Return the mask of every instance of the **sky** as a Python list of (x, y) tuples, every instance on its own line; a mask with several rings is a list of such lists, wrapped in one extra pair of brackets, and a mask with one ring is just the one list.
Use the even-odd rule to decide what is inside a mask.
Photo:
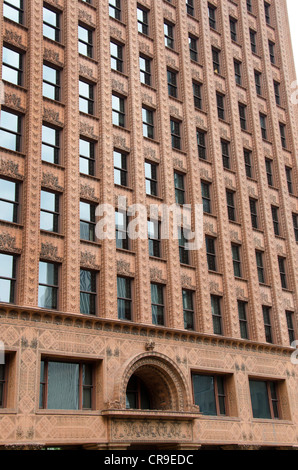
[(291, 33), (294, 56), (295, 62), (297, 79), (298, 77), (298, 30), (297, 26), (298, 14), (298, 0), (287, 0), (288, 11), (290, 24)]

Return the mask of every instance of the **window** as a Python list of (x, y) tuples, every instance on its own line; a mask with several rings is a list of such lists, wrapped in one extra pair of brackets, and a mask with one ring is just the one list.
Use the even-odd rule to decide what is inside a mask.
[(1, 177), (0, 180), (0, 219), (10, 222), (17, 223), (19, 214), (19, 184), (13, 181), (5, 179)]
[(241, 62), (234, 60), (234, 64), (235, 80), (236, 84), (240, 85), (240, 86), (242, 85), (241, 68)]
[(237, 42), (237, 20), (234, 18), (230, 17), (229, 22), (230, 20), (230, 30), (231, 40)]
[(280, 275), (282, 288), (285, 289), (287, 289), (287, 285), (286, 268), (286, 258), (279, 256), (278, 257), (278, 262)]
[(2, 66), (2, 79), (7, 81), (16, 85), (22, 85), (23, 81), (22, 54), (8, 47), (4, 46), (3, 45)]
[(152, 318), (152, 323), (156, 325), (164, 325), (164, 313), (165, 309), (164, 300), (164, 289), (163, 285), (158, 284), (154, 283), (151, 283), (151, 296)]
[(198, 39), (191, 35), (189, 35), (189, 42), (190, 56), (191, 60), (195, 61), (196, 62), (198, 61), (198, 57), (197, 46)]
[(274, 232), (276, 236), (280, 236), (279, 220), (278, 213), (278, 207), (272, 206), (271, 207), (272, 218), (273, 222)]
[(17, 23), (23, 24), (23, 0), (4, 0), (3, 3), (3, 16)]
[(193, 82), (193, 88), (194, 104), (195, 108), (202, 110), (202, 94), (201, 90), (203, 85), (194, 81)]
[(265, 160), (265, 165), (266, 169), (267, 181), (269, 186), (273, 186), (273, 181), (272, 164), (272, 160), (266, 159)]
[(240, 104), (239, 102), (239, 112), (240, 122), (240, 126), (242, 130), (247, 130), (246, 110), (246, 105)]
[(112, 94), (112, 120), (113, 124), (121, 127), (125, 127), (125, 99), (118, 96), (114, 94)]
[(0, 364), (0, 409), (6, 407), (7, 389), (8, 368), (7, 362), (7, 358), (5, 355), (5, 362), (4, 364)]
[(156, 220), (149, 220), (147, 221), (148, 231), (149, 252), (149, 256), (157, 257), (161, 257), (161, 237), (160, 233), (161, 231), (160, 222)]
[(94, 86), (80, 79), (79, 82), (79, 111), (84, 113), (93, 115), (94, 113)]
[(153, 111), (148, 109), (148, 108), (143, 107), (142, 110), (143, 130), (143, 136), (149, 138), (154, 139), (154, 126)]
[(137, 376), (133, 374), (130, 378), (127, 385), (126, 394), (126, 409), (142, 409), (147, 410), (151, 409), (150, 400), (150, 395), (144, 382)]
[(165, 46), (173, 49), (174, 49), (174, 26), (171, 24), (167, 22), (164, 22), (164, 28)]
[(59, 164), (60, 154), (60, 131), (48, 125), (44, 124), (42, 126), (42, 149), (41, 156), (42, 160), (51, 163), (55, 164)]
[(267, 306), (262, 306), (263, 316), (264, 323), (265, 335), (266, 342), (271, 343), (273, 343), (272, 331), (271, 318), (271, 308)]
[(270, 17), (270, 4), (266, 2), (264, 2), (265, 18), (267, 24), (270, 25), (271, 22)]
[(250, 29), (249, 31), (250, 33), (250, 37), (251, 49), (252, 53), (256, 53), (257, 52), (256, 41), (256, 32)]
[(185, 179), (184, 175), (175, 171), (174, 174), (175, 197), (175, 200), (177, 204), (181, 204), (181, 205), (185, 204), (186, 196), (185, 196), (184, 177)]
[(43, 67), (43, 96), (50, 99), (54, 100), (59, 101), (60, 97), (60, 72), (56, 69), (52, 67), (48, 66), (44, 64)]
[(260, 122), (262, 138), (266, 140), (267, 140), (267, 130), (266, 115), (260, 113)]
[(0, 117), (0, 146), (11, 150), (20, 152), (21, 148), (21, 117), (16, 114), (2, 109)]
[(234, 271), (234, 276), (237, 277), (241, 278), (242, 276), (241, 264), (240, 251), (240, 246), (235, 244), (233, 244), (231, 245), (232, 251), (233, 267)]
[(212, 55), (213, 65), (213, 69), (215, 73), (220, 74), (220, 51), (212, 47)]
[(263, 261), (263, 252), (256, 250), (256, 260), (258, 276), (258, 279), (260, 283), (264, 284), (265, 282), (264, 266)]
[(167, 72), (168, 91), (169, 96), (176, 98), (177, 98), (178, 94), (177, 81), (177, 77), (178, 73), (174, 71), (168, 69)]
[(140, 79), (141, 83), (151, 86), (152, 77), (151, 76), (151, 59), (148, 58), (144, 56), (140, 56), (139, 58), (140, 72)]
[(286, 315), (287, 325), (289, 337), (290, 345), (295, 341), (295, 336), (294, 323), (293, 318), (294, 320), (294, 312), (290, 311), (286, 311)]
[(213, 271), (217, 271), (216, 260), (215, 240), (213, 237), (205, 236), (206, 250), (207, 258), (208, 270)]
[(214, 29), (216, 29), (216, 8), (213, 6), (209, 4), (208, 5), (208, 10), (209, 22), (209, 26)]
[(95, 315), (96, 313), (96, 272), (82, 269), (80, 271), (80, 311), (82, 314)]
[(123, 67), (123, 46), (119, 44), (112, 41), (110, 43), (111, 64), (111, 69), (115, 70), (119, 72), (123, 72), (124, 68)]
[(60, 20), (59, 13), (47, 7), (43, 7), (43, 36), (55, 41), (59, 42), (60, 38), (60, 31), (59, 24)]
[(114, 159), (114, 183), (120, 185), (124, 186), (128, 186), (128, 167), (127, 162), (128, 158), (127, 154), (124, 153), (116, 150), (115, 149), (113, 153)]
[(224, 140), (221, 140), (222, 158), (224, 168), (230, 169), (230, 153), (229, 151), (230, 143)]
[(92, 36), (93, 34), (91, 30), (87, 28), (80, 25), (78, 27), (78, 41), (79, 41), (78, 45), (78, 49), (79, 53), (88, 57), (92, 58), (93, 56), (93, 43)]
[(80, 239), (95, 242), (95, 211), (96, 207), (94, 204), (80, 201)]
[(262, 92), (261, 77), (261, 72), (255, 70), (254, 73), (255, 81), (256, 91), (257, 95), (262, 96)]
[(127, 320), (132, 321), (132, 283), (131, 279), (119, 276), (117, 276), (117, 301), (118, 319), (123, 320)]
[(40, 261), (39, 266), (39, 281), (38, 302), (38, 306), (43, 308), (52, 309), (58, 309), (58, 265), (53, 263), (48, 262)]
[(216, 375), (209, 375), (193, 374), (192, 377), (194, 396), (194, 401), (196, 405), (198, 405), (202, 414), (207, 415), (215, 416), (220, 415), (226, 415), (226, 403), (225, 380), (224, 376)]
[(0, 302), (13, 303), (15, 302), (16, 278), (16, 256), (8, 254), (0, 253)]
[(80, 173), (93, 176), (95, 175), (95, 149), (94, 151), (95, 144), (92, 142), (84, 138), (80, 138), (79, 140), (79, 144), (80, 166)]
[(193, 330), (194, 328), (194, 315), (193, 296), (193, 292), (188, 290), (182, 289), (183, 308), (184, 324), (184, 328), (188, 330)]
[(276, 383), (272, 381), (268, 381), (254, 380), (250, 379), (249, 382), (253, 416), (254, 418), (269, 419), (279, 419), (279, 403), (277, 393), (277, 387)]
[(246, 5), (247, 3), (247, 10), (248, 12), (252, 12), (252, 4), (251, 0), (247, 0)]
[(288, 189), (289, 194), (293, 194), (293, 190), (292, 177), (292, 168), (288, 167), (285, 167), (286, 175), (286, 177)]
[(181, 150), (181, 143), (180, 126), (180, 122), (177, 121), (173, 119), (170, 119), (171, 138), (172, 142), (172, 148), (176, 149)]
[(40, 379), (40, 394), (39, 407), (42, 409), (65, 410), (89, 410), (93, 408), (94, 371), (92, 363), (76, 362), (63, 362), (46, 359), (41, 360)]
[(186, 8), (187, 14), (191, 15), (189, 16), (194, 16), (194, 0), (186, 0)]
[(128, 216), (126, 212), (120, 210), (116, 210), (115, 212), (115, 216), (116, 238), (116, 248), (118, 249), (122, 249), (129, 250), (128, 226)]
[(148, 17), (149, 15), (147, 10), (139, 6), (137, 8), (137, 15), (138, 31), (143, 34), (148, 35), (149, 33), (149, 24)]
[(152, 163), (148, 162), (145, 162), (145, 178), (146, 190), (146, 194), (149, 195), (157, 196), (158, 195), (158, 191), (157, 170), (157, 164)]
[(212, 312), (213, 328), (214, 334), (222, 335), (223, 333), (222, 325), (221, 304), (221, 297), (215, 296), (216, 295), (211, 295), (211, 308)]
[(178, 229), (179, 249), (179, 253), (180, 263), (183, 264), (190, 264), (190, 260), (189, 251), (186, 247), (186, 245), (188, 242), (188, 231), (184, 228), (179, 226)]
[(41, 190), (41, 201), (40, 205), (41, 209), (40, 214), (40, 229), (53, 232), (58, 233), (59, 229), (59, 195), (55, 193), (43, 190)]
[(272, 64), (275, 64), (275, 44), (273, 42), (269, 41), (268, 43), (269, 47), (269, 52), (270, 60)]
[(211, 214), (212, 213), (211, 198), (211, 194), (210, 196), (211, 190), (210, 191), (211, 185), (212, 184), (204, 181), (201, 181), (202, 202), (203, 204), (203, 212)]
[(200, 159), (206, 160), (207, 158), (206, 138), (206, 133), (205, 131), (201, 131), (197, 129), (197, 133), (196, 131), (197, 137), (198, 155)]
[(244, 149), (244, 155), (245, 167), (246, 175), (248, 178), (252, 178), (253, 177), (252, 168), (252, 162), (251, 160), (252, 152), (246, 149)]
[(280, 106), (281, 102), (280, 95), (280, 83), (275, 81), (275, 79), (273, 83), (274, 85), (275, 100), (277, 105)]
[(249, 198), (250, 211), (251, 217), (252, 226), (254, 229), (258, 229), (258, 217), (257, 204), (257, 200), (252, 198)]
[(121, 0), (109, 0), (109, 14), (111, 17), (120, 21), (121, 19)]
[(238, 309), (238, 313), (240, 329), (240, 334), (242, 339), (249, 339), (248, 328), (247, 315), (246, 310), (247, 312), (247, 302), (245, 302), (238, 300), (237, 303)]
[(282, 148), (286, 149), (287, 148), (286, 135), (286, 126), (284, 124), (280, 123), (279, 124), (280, 132), (281, 142)]
[(296, 242), (298, 242), (298, 214), (292, 213), (293, 225), (294, 229), (294, 233)]
[(218, 114), (218, 118), (224, 120), (225, 118), (224, 100), (224, 95), (220, 94), (221, 93), (216, 93), (217, 107)]
[(227, 205), (228, 213), (228, 217), (230, 221), (236, 221), (236, 214), (234, 198), (235, 198), (235, 193), (234, 191), (226, 190)]

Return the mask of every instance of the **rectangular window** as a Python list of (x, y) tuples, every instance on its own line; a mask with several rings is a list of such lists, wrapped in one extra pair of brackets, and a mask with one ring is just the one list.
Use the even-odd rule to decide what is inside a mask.
[(172, 143), (172, 148), (176, 149), (181, 150), (181, 138), (180, 127), (181, 123), (175, 120), (171, 119), (170, 120), (171, 137)]
[(41, 360), (40, 377), (40, 393), (39, 406), (41, 409), (64, 410), (89, 410), (93, 408), (94, 370), (92, 363), (76, 362), (63, 362), (46, 359)]
[(146, 194), (149, 195), (157, 196), (158, 194), (158, 182), (157, 178), (158, 178), (157, 168), (157, 164), (152, 163), (148, 162), (145, 162), (145, 178), (146, 190)]
[(293, 194), (293, 190), (292, 177), (292, 168), (288, 167), (285, 167), (286, 175), (286, 177), (288, 189), (289, 194)]
[(237, 20), (234, 18), (230, 17), (229, 19), (230, 23), (230, 30), (231, 40), (235, 42), (237, 42)]
[(120, 21), (121, 21), (121, 0), (109, 0), (109, 16)]
[(223, 167), (227, 169), (230, 169), (230, 153), (229, 149), (230, 143), (222, 139), (221, 142), (222, 155)]
[(41, 190), (40, 217), (40, 229), (53, 232), (58, 233), (59, 229), (59, 195), (55, 193), (45, 190)]
[(118, 185), (124, 186), (128, 186), (128, 163), (127, 165), (128, 158), (127, 154), (124, 153), (116, 150), (115, 149), (113, 153), (114, 159), (114, 183)]
[(248, 329), (247, 314), (247, 302), (244, 302), (239, 300), (237, 301), (238, 309), (238, 313), (240, 329), (240, 334), (242, 339), (249, 339)]
[(269, 47), (269, 52), (270, 60), (272, 64), (275, 64), (275, 44), (273, 42), (269, 41), (268, 43)]
[(148, 232), (149, 252), (149, 256), (158, 257), (159, 259), (162, 255), (161, 246), (161, 225), (159, 221), (155, 220), (148, 220), (147, 222), (148, 228)]
[(118, 96), (114, 94), (112, 94), (112, 119), (113, 125), (116, 125), (121, 127), (125, 127), (125, 99)]
[(111, 69), (119, 72), (123, 72), (123, 46), (119, 44), (112, 41), (110, 43), (111, 64)]
[(128, 216), (126, 212), (120, 210), (116, 210), (115, 212), (115, 216), (116, 238), (116, 248), (119, 249), (129, 250), (128, 225)]
[(252, 226), (254, 229), (258, 229), (258, 217), (257, 204), (257, 200), (252, 198), (249, 198), (250, 211), (251, 217)]
[(280, 132), (281, 142), (282, 148), (286, 149), (287, 148), (286, 135), (286, 128), (285, 124), (279, 123)]
[(152, 139), (154, 139), (154, 122), (153, 111), (147, 108), (143, 107), (142, 106), (142, 110), (143, 130), (143, 136)]
[(272, 164), (272, 160), (266, 159), (265, 160), (266, 171), (267, 177), (267, 181), (269, 186), (273, 186), (273, 179)]
[(146, 9), (139, 6), (137, 8), (137, 17), (138, 31), (143, 34), (146, 35), (150, 34), (149, 33), (149, 13)]
[(19, 209), (19, 183), (9, 180), (5, 179), (1, 177), (0, 180), (0, 219), (9, 222), (18, 223)]
[(250, 37), (251, 49), (252, 53), (256, 53), (257, 52), (256, 39), (256, 32), (250, 29)]
[(189, 265), (190, 264), (190, 260), (189, 251), (186, 247), (186, 245), (189, 241), (186, 235), (188, 235), (188, 231), (184, 228), (179, 226), (178, 229), (179, 251), (180, 263)]
[(195, 108), (202, 110), (202, 84), (193, 81), (193, 88), (194, 104)]
[(278, 255), (279, 273), (280, 271), (281, 284), (283, 289), (287, 289), (287, 285), (286, 268), (286, 258), (279, 256)]
[(263, 252), (256, 250), (256, 260), (258, 276), (259, 282), (263, 284), (265, 283), (265, 277), (263, 259)]
[(48, 66), (44, 64), (43, 67), (43, 96), (50, 99), (54, 100), (59, 101), (60, 97), (60, 72), (56, 69), (52, 67)]
[(266, 2), (264, 2), (265, 19), (267, 24), (270, 25), (271, 22), (270, 17), (270, 4)]
[(2, 63), (2, 79), (7, 81), (16, 85), (22, 85), (23, 81), (23, 72), (22, 65), (23, 61), (22, 58), (22, 54), (8, 47), (3, 46)]
[(267, 140), (267, 124), (266, 122), (267, 118), (265, 114), (260, 113), (260, 122), (262, 138), (266, 140)]
[(0, 302), (11, 303), (15, 303), (16, 273), (16, 256), (8, 254), (0, 253)]
[(23, 24), (23, 0), (4, 0), (3, 3), (3, 16), (17, 23), (22, 24)]
[(292, 213), (293, 224), (295, 239), (297, 243), (298, 241), (298, 214), (294, 213)]
[(141, 83), (151, 86), (152, 79), (151, 74), (151, 59), (147, 57), (143, 56), (140, 56), (139, 58), (140, 74), (140, 79)]
[(78, 25), (78, 49), (79, 53), (85, 56), (92, 58), (93, 56), (93, 34), (92, 30), (89, 29), (80, 25)]
[(233, 244), (231, 245), (232, 249), (232, 256), (233, 262), (234, 276), (240, 278), (242, 277), (241, 261), (240, 254), (240, 246), (235, 244)]
[(43, 36), (55, 41), (59, 42), (60, 40), (60, 17), (59, 13), (47, 7), (43, 7)]
[(209, 22), (209, 26), (214, 29), (216, 29), (216, 8), (213, 6), (209, 4), (208, 5), (208, 10)]
[(39, 261), (39, 281), (38, 302), (38, 306), (43, 308), (52, 309), (58, 309), (58, 265), (54, 263)]
[(193, 296), (193, 292), (189, 290), (182, 289), (183, 310), (184, 322), (184, 328), (188, 330), (194, 330), (194, 315)]
[(280, 106), (281, 102), (280, 95), (280, 83), (275, 81), (275, 79), (273, 83), (274, 85), (275, 100), (277, 105)]
[(186, 197), (185, 196), (184, 177), (185, 179), (184, 175), (175, 171), (174, 174), (175, 197), (175, 200), (177, 204), (181, 204), (181, 205), (185, 204)]
[(186, 0), (186, 8), (187, 14), (191, 15), (189, 16), (194, 16), (194, 0)]
[(60, 131), (48, 125), (44, 124), (42, 126), (42, 149), (41, 156), (42, 160), (51, 163), (55, 164), (59, 164), (60, 156)]
[(2, 109), (0, 117), (0, 146), (4, 148), (19, 152), (20, 152), (21, 148), (21, 117), (16, 114)]
[(276, 236), (280, 236), (279, 220), (278, 213), (278, 207), (272, 206), (271, 205), (272, 220), (273, 222), (274, 232)]
[(290, 311), (286, 311), (286, 315), (287, 325), (289, 337), (290, 345), (295, 341), (295, 337), (294, 320), (294, 312)]
[(152, 323), (156, 325), (164, 325), (165, 320), (164, 315), (165, 311), (164, 298), (164, 286), (159, 284), (153, 283), (151, 283), (151, 295), (152, 317)]
[(277, 393), (277, 386), (275, 382), (271, 381), (266, 381), (256, 380), (250, 379), (249, 381), (253, 418), (268, 419), (279, 419), (279, 405)]
[(208, 182), (201, 181), (202, 202), (203, 204), (203, 212), (211, 214), (212, 213), (211, 198), (211, 194), (210, 196), (211, 190), (210, 191), (211, 186), (211, 183), (206, 183)]
[(263, 316), (264, 323), (265, 335), (266, 342), (271, 343), (273, 343), (272, 331), (271, 318), (271, 308), (267, 306), (262, 306)]
[(132, 283), (131, 279), (119, 276), (117, 276), (117, 301), (118, 319), (132, 321)]
[(213, 65), (213, 69), (216, 74), (220, 74), (221, 70), (220, 69), (220, 51), (212, 47), (212, 55)]
[(228, 213), (228, 217), (230, 221), (236, 221), (236, 212), (234, 199), (235, 197), (235, 193), (234, 191), (226, 190), (227, 205)]
[(170, 48), (173, 49), (174, 49), (174, 26), (171, 24), (167, 22), (164, 22), (164, 30), (165, 46)]
[(196, 62), (198, 61), (198, 54), (197, 49), (198, 49), (197, 45), (198, 39), (191, 35), (189, 35), (189, 44), (190, 56), (191, 60), (192, 60)]
[(234, 60), (234, 64), (235, 80), (236, 84), (240, 85), (241, 87), (242, 83), (241, 68), (241, 62)]
[(212, 312), (213, 328), (214, 334), (222, 335), (223, 333), (222, 323), (221, 306), (221, 297), (215, 296), (216, 295), (211, 295), (211, 308)]
[(80, 271), (80, 311), (82, 314), (95, 315), (96, 313), (96, 272), (82, 269)]
[(216, 260), (216, 254), (215, 245), (216, 241), (213, 237), (207, 236), (205, 236), (206, 250), (207, 258), (208, 270), (213, 271), (217, 271)]
[(96, 207), (94, 204), (80, 201), (80, 239), (95, 242), (95, 213)]
[(217, 107), (218, 114), (218, 118), (224, 120), (225, 118), (224, 100), (224, 95), (220, 94), (221, 93), (216, 93)]
[(206, 136), (206, 132), (202, 131), (201, 131), (197, 129), (197, 133), (196, 131), (197, 137), (198, 155), (200, 159), (206, 160), (207, 158)]
[(79, 144), (80, 166), (80, 173), (93, 176), (95, 175), (95, 149), (94, 151), (95, 144), (92, 142), (84, 138), (80, 138), (79, 140)]
[(257, 95), (262, 96), (262, 91), (261, 76), (262, 76), (261, 72), (255, 70), (254, 74), (255, 80), (256, 91)]
[(246, 105), (243, 105), (239, 103), (239, 112), (240, 122), (240, 126), (242, 130), (247, 130), (246, 110)]
[(248, 150), (244, 149), (244, 155), (245, 167), (246, 175), (248, 178), (252, 178), (253, 177), (252, 166), (252, 152)]
[(252, 4), (251, 0), (247, 0), (246, 4), (247, 6), (247, 10), (248, 12), (252, 12)]
[(4, 364), (0, 364), (0, 409), (6, 407), (7, 389), (7, 382), (8, 370), (7, 357), (5, 357), (5, 362)]
[(225, 380), (225, 376), (215, 375), (209, 375), (193, 374), (192, 376), (194, 399), (195, 404), (199, 406), (200, 412), (204, 415), (216, 416), (219, 415), (226, 415), (226, 403)]
[(177, 81), (177, 77), (178, 73), (174, 71), (167, 69), (167, 74), (168, 92), (169, 96), (176, 98), (177, 98), (178, 94)]
[(79, 82), (79, 111), (84, 113), (93, 115), (94, 113), (94, 86), (80, 79)]

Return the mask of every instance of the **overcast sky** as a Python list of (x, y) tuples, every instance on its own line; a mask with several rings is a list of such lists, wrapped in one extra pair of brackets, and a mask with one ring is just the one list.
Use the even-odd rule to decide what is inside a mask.
[(287, 0), (288, 9), (289, 17), (291, 32), (293, 49), (296, 68), (296, 73), (298, 79), (298, 29), (297, 25), (298, 15), (298, 0)]

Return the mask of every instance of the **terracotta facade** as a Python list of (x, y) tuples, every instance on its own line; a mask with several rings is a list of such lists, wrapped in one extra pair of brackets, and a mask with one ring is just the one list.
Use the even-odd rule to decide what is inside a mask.
[[(19, 183), (19, 214), (16, 223), (0, 219), (0, 253), (16, 256), (16, 277), (13, 303), (0, 302), (1, 339), (5, 347), (6, 359), (3, 406), (0, 410), (0, 448), (75, 447), (89, 449), (143, 449), (148, 444), (160, 449), (249, 448), (297, 448), (298, 401), (297, 370), (286, 311), (290, 316), (297, 338), (297, 227), (292, 226), (298, 213), (297, 187), (298, 115), (293, 84), (296, 80), (285, 0), (232, 0), (188, 1), (188, 13), (184, 0), (121, 0), (121, 19), (113, 18), (115, 1), (49, 0), (44, 5), (59, 16), (59, 41), (43, 37), (43, 1), (24, 0), (22, 24), (2, 16), (0, 24), (0, 58), (2, 64), (2, 45), (22, 55), (22, 85), (3, 80), (5, 95), (1, 109), (21, 117), (21, 144), (18, 151), (0, 147), (0, 179)], [(161, 256), (149, 256), (148, 240), (134, 239), (128, 249), (117, 249), (115, 240), (80, 240), (80, 200), (96, 206), (103, 203), (117, 207), (119, 195), (126, 198), (127, 206), (140, 203), (149, 210), (150, 204), (175, 204), (174, 172), (184, 176), (186, 203), (193, 205), (202, 203), (201, 181), (210, 184), (212, 211), (204, 213), (204, 234), (215, 240), (217, 269), (208, 269), (206, 247), (190, 253), (190, 263), (181, 263), (177, 239), (161, 240)], [(59, 410), (40, 405), (41, 360), (92, 364), (92, 405), (91, 409)], [(202, 412), (194, 397), (193, 375), (224, 377), (226, 413), (212, 416)], [(278, 419), (254, 418), (250, 390), (250, 380), (277, 385)], [(58, 265), (58, 304), (56, 309), (39, 308), (39, 261)], [(59, 196), (59, 229), (55, 231), (40, 230), (41, 189)], [(96, 274), (95, 316), (80, 313), (80, 273), (82, 269)], [(150, 397), (150, 409), (128, 408), (126, 402), (127, 386), (132, 375), (143, 381)], [(53, 164), (42, 159), (42, 124), (60, 132), (60, 161)], [(131, 281), (132, 321), (118, 319), (117, 303), (117, 275)], [(60, 72), (60, 99), (54, 100), (43, 96), (43, 63)], [(162, 286), (164, 297), (164, 326), (152, 323), (150, 282)], [(79, 136), (94, 144), (95, 174), (80, 173)], [(128, 186), (114, 184), (114, 149), (128, 156)], [(79, 79), (93, 87), (94, 113), (81, 112), (79, 106)], [(158, 196), (146, 194), (144, 161), (158, 165)], [(112, 125), (112, 94), (125, 100), (125, 126)], [(78, 53), (78, 24), (91, 33), (92, 57)], [(193, 295), (193, 329), (185, 329), (182, 289)], [(154, 138), (143, 137), (142, 107), (153, 112)], [(122, 72), (111, 69), (110, 40), (122, 48)], [(220, 301), (222, 334), (214, 334), (211, 295)], [(141, 83), (139, 55), (151, 62), (151, 85)], [(170, 119), (179, 124), (181, 149), (172, 148)], [(147, 35), (137, 30), (137, 8), (147, 12), (148, 28)], [(230, 245), (239, 247), (242, 273), (236, 277)], [(177, 75), (177, 97), (169, 97), (167, 70)], [(226, 190), (234, 194), (236, 221), (228, 218)], [(197, 130), (204, 132), (207, 157), (198, 158)], [(238, 309), (239, 300), (246, 308), (247, 339), (243, 337)], [(268, 342), (263, 315), (264, 306), (270, 313), (272, 342)], [(255, 250), (263, 254), (264, 283), (259, 281)], [(223, 165), (221, 140), (229, 143), (230, 169)], [(257, 201), (258, 228), (253, 228), (249, 199)], [(174, 47), (166, 47), (164, 23), (172, 26)], [(197, 41), (197, 61), (190, 58), (189, 35)], [(193, 82), (201, 87), (201, 105), (194, 106)], [(278, 208), (279, 235), (274, 232), (271, 207)], [(240, 128), (239, 103), (246, 108), (246, 129)], [(224, 119), (218, 117), (217, 93), (224, 98)], [(282, 286), (279, 260), (285, 259), (286, 286)], [(213, 50), (219, 51), (220, 73), (215, 73)], [(261, 73), (262, 93), (256, 93), (255, 72)], [(235, 84), (235, 61), (240, 64), (241, 84)], [(260, 114), (266, 116), (266, 139), (261, 133)], [(269, 186), (266, 159), (271, 162), (273, 183)], [(252, 175), (244, 158), (244, 149), (250, 153)], [(285, 125), (286, 145), (281, 143), (280, 124)], [(251, 51), (252, 31), (256, 32), (256, 52)], [(274, 44), (274, 65), (267, 43)], [(237, 35), (231, 38), (231, 18)], [(271, 16), (266, 22), (265, 5)], [(279, 85), (279, 103), (274, 83)], [(216, 21), (211, 28), (212, 10)]]

